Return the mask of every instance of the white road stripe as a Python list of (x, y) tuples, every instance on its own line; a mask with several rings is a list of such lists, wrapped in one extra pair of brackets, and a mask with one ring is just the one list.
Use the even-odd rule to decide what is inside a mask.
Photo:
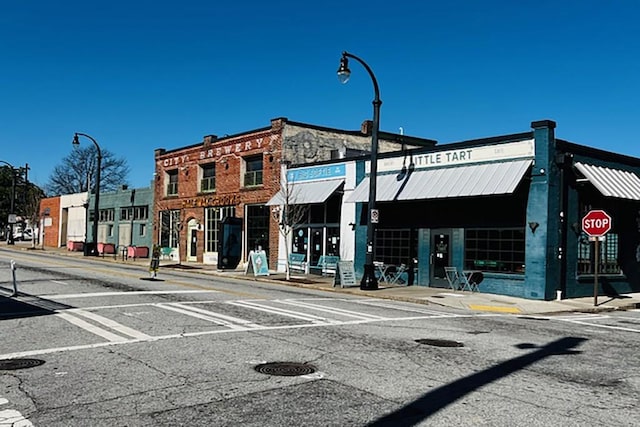
[(290, 300), (276, 300), (275, 302), (283, 304), (292, 305), (298, 307), (309, 308), (317, 311), (326, 312), (343, 316), (366, 320), (366, 319), (373, 320), (385, 320), (390, 318), (380, 316), (367, 314), (343, 309), (335, 308), (331, 308), (324, 306), (308, 303), (300, 301)]
[(640, 329), (635, 329), (610, 325), (596, 324), (583, 321), (575, 320), (565, 320), (566, 322), (584, 325), (596, 328), (600, 328), (618, 330), (630, 332), (640, 333)]
[(117, 332), (128, 336), (133, 338), (140, 339), (149, 339), (150, 336), (141, 332), (128, 327), (112, 320), (104, 317), (92, 312), (81, 309), (72, 309), (67, 311), (77, 314), (101, 324), (108, 327)]
[(164, 304), (156, 304), (157, 307), (172, 311), (189, 316), (210, 322), (222, 326), (229, 328), (233, 330), (244, 330), (260, 328), (259, 324), (254, 326), (244, 325), (244, 326), (235, 324), (231, 322), (196, 312), (186, 308), (181, 308), (176, 306)]
[(283, 309), (268, 306), (249, 301), (227, 301), (226, 303), (228, 304), (270, 313), (312, 322), (318, 324), (336, 323), (336, 322), (326, 318)]
[(162, 304), (165, 305), (169, 305), (179, 307), (186, 310), (191, 311), (215, 318), (222, 319), (222, 320), (252, 328), (261, 328), (262, 326), (252, 322), (248, 320), (222, 314), (214, 312), (193, 306), (200, 303), (198, 302), (194, 302), (189, 304), (185, 303), (178, 303)]
[(453, 314), (419, 308), (404, 306), (397, 305), (380, 301), (372, 300), (342, 300), (344, 301), (355, 302), (358, 304), (366, 305), (403, 311), (413, 312), (438, 316), (445, 315), (449, 317), (457, 317), (461, 315), (457, 314)]
[(127, 339), (121, 336), (115, 334), (104, 329), (98, 327), (92, 324), (74, 316), (66, 312), (56, 312), (55, 315), (87, 331), (113, 342), (118, 342), (127, 341)]
[[(181, 333), (162, 336), (154, 336), (147, 340), (137, 340), (137, 339), (118, 341), (113, 341), (81, 345), (34, 350), (4, 354), (0, 354), (0, 359), (5, 359), (31, 357), (49, 354), (99, 348), (109, 346), (128, 344), (142, 342), (151, 342), (165, 340), (212, 335), (226, 333), (234, 333), (239, 331), (233, 329), (218, 329), (214, 330)], [(374, 321), (350, 321), (346, 322), (340, 322), (320, 324), (318, 323), (290, 325), (266, 326), (261, 329), (265, 330), (282, 330), (299, 329), (332, 326), (349, 325), (376, 322)], [(466, 318), (483, 317), (488, 317), (475, 314), (457, 316)], [(412, 320), (415, 318), (406, 318), (404, 319), (392, 319), (395, 320)], [(425, 317), (416, 317), (415, 320), (425, 319)], [(247, 328), (239, 332), (253, 330)], [(493, 315), (489, 317), (501, 317)]]
[(61, 299), (67, 299), (86, 298), (93, 297), (116, 296), (145, 295), (153, 295), (176, 294), (206, 293), (219, 293), (219, 291), (211, 290), (179, 290), (177, 291), (136, 291), (114, 292), (101, 292), (91, 293), (69, 294), (58, 294), (40, 295), (43, 297)]

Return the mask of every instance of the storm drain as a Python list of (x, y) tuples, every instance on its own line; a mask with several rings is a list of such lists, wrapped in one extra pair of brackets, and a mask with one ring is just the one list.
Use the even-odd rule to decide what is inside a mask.
[(257, 372), (269, 375), (280, 376), (296, 376), (307, 375), (316, 372), (316, 368), (312, 365), (304, 363), (288, 362), (272, 362), (258, 365), (254, 368)]
[(0, 370), (14, 370), (25, 369), (34, 367), (39, 366), (45, 363), (45, 360), (35, 359), (8, 359), (4, 360), (0, 360)]
[(439, 347), (462, 347), (465, 345), (460, 342), (451, 340), (431, 339), (418, 339), (414, 341), (421, 344)]

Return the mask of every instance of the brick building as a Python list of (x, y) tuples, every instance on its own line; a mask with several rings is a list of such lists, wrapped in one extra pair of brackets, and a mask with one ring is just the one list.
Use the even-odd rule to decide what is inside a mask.
[[(265, 250), (270, 267), (275, 267), (277, 260), (277, 250), (269, 251), (278, 247), (278, 225), (266, 203), (279, 191), (283, 165), (302, 165), (350, 156), (368, 155), (371, 145), (371, 124), (366, 120), (359, 131), (345, 131), (289, 121), (285, 118), (271, 119), (271, 126), (220, 138), (214, 135), (205, 136), (202, 142), (173, 150), (157, 149), (155, 153), (154, 218), (154, 242), (165, 248), (171, 248), (173, 259), (219, 265), (219, 244), (225, 218), (236, 218), (241, 225), (242, 232), (239, 238), (240, 261), (245, 261), (249, 251), (258, 248)], [(379, 132), (379, 152), (397, 151), (403, 143), (412, 146), (434, 145), (434, 141), (414, 138), (403, 135)]]

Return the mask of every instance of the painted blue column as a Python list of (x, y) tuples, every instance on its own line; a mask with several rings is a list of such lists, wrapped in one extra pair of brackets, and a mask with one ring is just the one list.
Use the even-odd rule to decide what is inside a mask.
[(555, 298), (555, 292), (560, 284), (560, 266), (559, 251), (561, 232), (560, 203), (560, 176), (558, 167), (555, 163), (556, 145), (554, 130), (557, 123), (550, 120), (531, 122), (535, 143), (535, 159), (531, 174), (531, 181), (527, 207), (525, 229), (526, 253), (525, 262), (526, 266), (525, 273), (524, 298), (549, 300)]

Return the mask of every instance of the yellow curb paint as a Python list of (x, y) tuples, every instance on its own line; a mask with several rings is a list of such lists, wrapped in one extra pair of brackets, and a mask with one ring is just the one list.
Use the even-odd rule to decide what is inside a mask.
[(473, 310), (486, 311), (498, 312), (507, 313), (521, 313), (521, 310), (517, 308), (513, 307), (501, 307), (497, 306), (477, 305), (469, 305), (469, 308)]

